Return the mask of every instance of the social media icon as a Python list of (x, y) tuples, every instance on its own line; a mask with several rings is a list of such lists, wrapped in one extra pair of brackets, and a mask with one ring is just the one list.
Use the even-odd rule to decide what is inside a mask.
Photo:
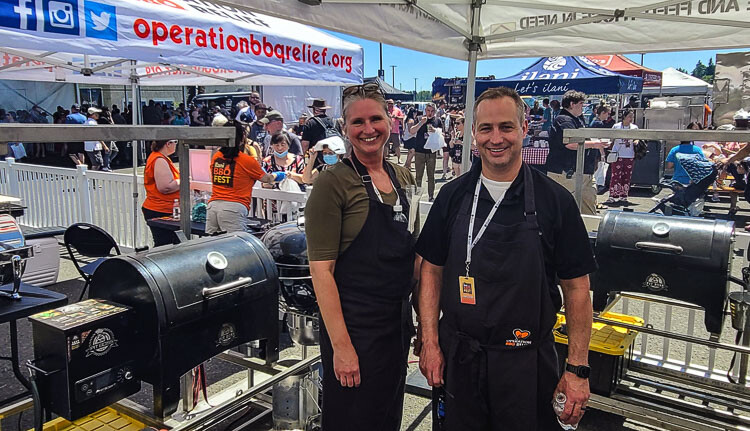
[(35, 0), (0, 0), (0, 27), (5, 27), (26, 30), (36, 31), (37, 27)]
[(101, 39), (117, 41), (117, 19), (115, 6), (88, 0), (85, 3), (85, 12), (86, 36)]
[(77, 0), (43, 0), (43, 8), (45, 20), (44, 27), (44, 31), (47, 32), (76, 35), (80, 34), (78, 11), (78, 4)]

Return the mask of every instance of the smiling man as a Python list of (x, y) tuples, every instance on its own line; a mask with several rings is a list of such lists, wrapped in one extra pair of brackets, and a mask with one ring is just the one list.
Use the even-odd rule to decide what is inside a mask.
[[(560, 421), (571, 424), (579, 422), (589, 396), (587, 357), (592, 317), (588, 274), (596, 269), (586, 230), (572, 195), (561, 186), (522, 162), (521, 147), (528, 126), (524, 118), (524, 103), (513, 89), (498, 88), (485, 91), (476, 101), (472, 133), (480, 154), (480, 161), (469, 172), (440, 189), (415, 249), (423, 258), (419, 296), (421, 336), (420, 369), (444, 402), (444, 416), (433, 422), (438, 430), (559, 430), (552, 402), (554, 394), (561, 391), (568, 399)], [(569, 345), (566, 371), (560, 377), (552, 332), (562, 301), (557, 283), (561, 286), (566, 308)]]

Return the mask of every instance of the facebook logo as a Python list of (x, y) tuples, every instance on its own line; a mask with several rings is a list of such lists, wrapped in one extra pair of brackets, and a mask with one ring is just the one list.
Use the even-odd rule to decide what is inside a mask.
[(75, 35), (80, 35), (80, 31), (78, 11), (78, 0), (42, 0), (44, 16), (44, 31), (46, 32)]
[(117, 23), (116, 10), (115, 6), (88, 0), (85, 0), (85, 7), (86, 36), (101, 39), (117, 41)]
[(0, 0), (0, 26), (17, 29), (37, 31), (37, 21), (35, 4), (35, 0)]

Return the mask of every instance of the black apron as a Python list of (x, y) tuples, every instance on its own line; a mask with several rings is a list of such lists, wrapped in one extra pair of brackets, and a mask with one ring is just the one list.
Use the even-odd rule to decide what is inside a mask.
[[(366, 169), (353, 155), (343, 162), (355, 169), (362, 179), (369, 197), (369, 207), (367, 219), (361, 231), (343, 254), (336, 261), (334, 276), (338, 289), (344, 320), (359, 361), (361, 384), (355, 388), (342, 387), (335, 377), (333, 366), (333, 349), (325, 327), (321, 322), (321, 353), (323, 368), (323, 406), (322, 427), (324, 431), (354, 430), (359, 431), (374, 430), (383, 431), (400, 429), (409, 344), (413, 331), (409, 302), (415, 257), (412, 238), (406, 224), (394, 221), (393, 207), (380, 202)], [(398, 195), (405, 215), (409, 210), (409, 204), (391, 165), (383, 164)]]
[[(540, 228), (537, 221), (532, 174), (525, 162), (523, 166), (525, 221), (512, 225), (501, 225), (493, 221), (473, 248), (470, 272), (475, 281), (476, 305), (461, 304), (458, 277), (466, 275), (466, 255), (468, 230), (474, 189), (464, 197), (451, 234), (448, 260), (444, 268), (443, 286), (440, 301), (443, 314), (439, 328), (439, 340), (446, 361), (444, 397), (445, 401), (445, 418), (434, 423), (434, 429), (455, 431), (486, 430), (559, 430), (551, 402), (559, 377), (556, 354), (551, 331), (555, 321), (556, 308), (551, 296), (546, 276)], [(477, 218), (474, 228), (474, 237), (484, 220)], [(479, 199), (490, 194), (482, 185)]]

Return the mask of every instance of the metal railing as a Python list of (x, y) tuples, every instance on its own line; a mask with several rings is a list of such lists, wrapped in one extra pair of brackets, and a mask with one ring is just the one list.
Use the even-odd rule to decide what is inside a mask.
[[(138, 208), (132, 205), (132, 175), (87, 170), (86, 166), (79, 166), (75, 169), (18, 163), (12, 157), (0, 162), (0, 194), (21, 198), (26, 212), (19, 220), (22, 225), (38, 228), (66, 227), (73, 223), (84, 222), (95, 224), (110, 233), (119, 245), (128, 248), (150, 244), (150, 233), (142, 216), (137, 213), (145, 198), (145, 193), (138, 193)], [(277, 222), (296, 219), (299, 207), (304, 206), (307, 195), (303, 192), (290, 192), (256, 187), (253, 191), (251, 215)], [(210, 189), (210, 183), (190, 183), (200, 190)], [(143, 177), (137, 176), (138, 188), (143, 189)], [(133, 228), (137, 229), (137, 244), (133, 244)]]

